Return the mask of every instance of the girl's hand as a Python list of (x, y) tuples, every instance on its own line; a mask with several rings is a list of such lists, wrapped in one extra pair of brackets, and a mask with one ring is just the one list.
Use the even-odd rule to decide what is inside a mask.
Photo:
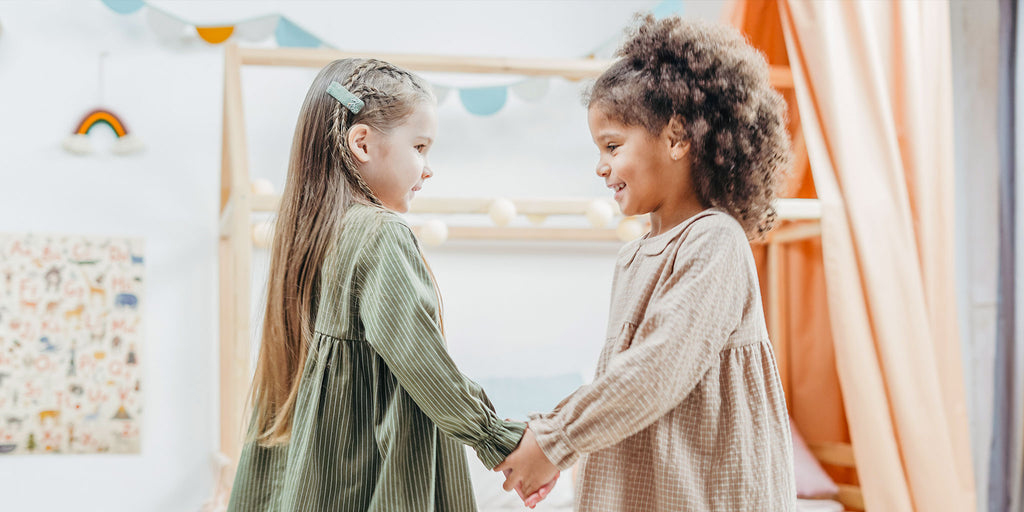
[[(542, 487), (535, 493), (529, 496), (524, 496), (521, 489), (517, 487), (516, 492), (524, 503), (524, 505), (531, 509), (535, 508), (537, 504), (545, 498), (555, 486), (560, 475), (560, 472), (549, 482)], [(507, 479), (512, 470), (504, 470), (503, 472)]]
[(494, 471), (502, 471), (509, 470), (503, 487), (506, 491), (517, 490), (521, 496), (525, 495), (532, 499), (534, 495), (549, 483), (553, 484), (559, 473), (558, 468), (549, 461), (540, 448), (532, 431), (528, 427), (519, 445)]
[(549, 494), (556, 484), (561, 473), (556, 473), (555, 477), (549, 482), (543, 486), (535, 493), (531, 495), (524, 500), (524, 504), (528, 507), (532, 509)]

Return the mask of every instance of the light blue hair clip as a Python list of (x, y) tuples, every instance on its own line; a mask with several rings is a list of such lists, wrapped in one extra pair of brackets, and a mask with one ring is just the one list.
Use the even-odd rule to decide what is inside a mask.
[(365, 103), (336, 81), (332, 81), (327, 89), (328, 94), (329, 94), (337, 100), (354, 114), (359, 113), (364, 106)]

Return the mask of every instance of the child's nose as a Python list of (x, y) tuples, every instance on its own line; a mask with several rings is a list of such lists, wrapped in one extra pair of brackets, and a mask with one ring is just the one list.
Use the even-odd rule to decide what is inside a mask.
[(597, 175), (602, 178), (606, 178), (610, 173), (610, 166), (603, 163), (599, 163), (596, 169)]
[(429, 166), (425, 166), (423, 170), (422, 177), (423, 179), (427, 179), (432, 177), (433, 176), (433, 172), (431, 168)]

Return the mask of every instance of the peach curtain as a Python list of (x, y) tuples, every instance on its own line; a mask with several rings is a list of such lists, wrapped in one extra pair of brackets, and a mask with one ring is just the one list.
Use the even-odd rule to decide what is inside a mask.
[[(803, 241), (781, 245), (781, 276), (780, 303), (775, 305), (781, 312), (782, 319), (775, 336), (787, 341), (780, 346), (788, 347), (787, 354), (777, 354), (791, 416), (804, 439), (813, 443), (849, 443), (850, 439), (837, 372), (826, 294), (821, 241), (817, 237)], [(776, 0), (740, 0), (734, 3), (725, 21), (742, 30), (753, 45), (763, 52), (771, 66), (789, 67), (789, 60), (781, 24), (779, 4)], [(795, 92), (792, 87), (781, 87), (780, 91), (789, 105), (790, 131), (793, 141), (794, 162), (783, 196), (792, 198), (817, 198), (816, 192), (809, 168)], [(752, 246), (761, 279), (762, 297), (768, 302), (766, 252), (765, 245), (756, 243)], [(854, 472), (827, 465), (826, 469), (837, 482), (859, 484)]]
[(953, 169), (952, 104), (948, 5), (944, 2), (851, 0), (847, 1), (779, 0), (779, 9), (815, 191), (822, 204), (824, 277), (835, 360), (866, 508), (877, 511), (967, 511), (975, 508), (954, 293), (952, 193)]

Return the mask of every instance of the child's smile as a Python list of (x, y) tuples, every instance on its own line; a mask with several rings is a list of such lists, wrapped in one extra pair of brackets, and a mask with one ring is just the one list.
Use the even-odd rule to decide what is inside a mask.
[(684, 143), (674, 140), (668, 126), (658, 135), (653, 135), (644, 126), (628, 125), (610, 117), (598, 106), (592, 106), (588, 112), (588, 121), (593, 139), (601, 152), (596, 171), (613, 194), (623, 213), (628, 216), (652, 213), (652, 234), (657, 234), (661, 227), (668, 228), (701, 210), (700, 202), (696, 198), (690, 179), (689, 167)]
[(638, 215), (648, 213), (656, 209), (667, 194), (666, 185), (662, 175), (667, 166), (666, 158), (667, 148), (662, 148), (659, 140), (642, 127), (629, 126), (610, 118), (600, 108), (590, 108), (588, 118), (593, 139), (600, 151), (597, 173), (604, 180), (625, 215)]
[(626, 186), (624, 182), (616, 182), (618, 183), (613, 183), (606, 185), (614, 192), (614, 197), (617, 202), (621, 202), (621, 199), (623, 195), (623, 192)]

